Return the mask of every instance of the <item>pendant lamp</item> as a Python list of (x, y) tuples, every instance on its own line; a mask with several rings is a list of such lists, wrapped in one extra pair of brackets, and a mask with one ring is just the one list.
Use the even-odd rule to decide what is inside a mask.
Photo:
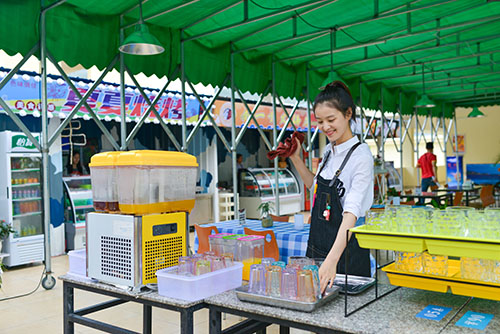
[(139, 23), (135, 27), (134, 32), (128, 36), (120, 46), (119, 49), (120, 52), (133, 55), (154, 55), (162, 53), (164, 51), (164, 47), (160, 43), (157, 38), (150, 33), (148, 28), (143, 20), (142, 9), (142, 0), (139, 0), (140, 15), (140, 19)]
[[(476, 104), (475, 104), (472, 111), (469, 113), (467, 117), (470, 118), (484, 117), (485, 116), (478, 108)], [(474, 83), (474, 97), (476, 94), (476, 87), (477, 83)]]
[(333, 66), (333, 55), (335, 32), (333, 29), (331, 29), (330, 40), (331, 53), (330, 54), (330, 70), (327, 77), (322, 83), (321, 87), (318, 89), (323, 90), (330, 83), (337, 80), (342, 81), (342, 80), (338, 74), (334, 71)]
[(436, 106), (436, 105), (425, 93), (425, 89), (424, 70), (424, 65), (422, 62), (422, 82), (423, 92), (420, 98), (413, 107), (418, 108), (432, 108)]

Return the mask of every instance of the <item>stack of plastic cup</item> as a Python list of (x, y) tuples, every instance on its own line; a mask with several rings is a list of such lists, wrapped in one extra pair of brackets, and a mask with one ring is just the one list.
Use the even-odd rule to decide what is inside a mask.
[(483, 273), (484, 269), (481, 263), (481, 259), (474, 258), (462, 257), (460, 260), (461, 277), (465, 279), (481, 281), (484, 277)]
[(437, 210), (433, 212), (432, 219), (433, 231), (435, 235), (450, 236), (464, 236), (464, 231), (463, 233), (466, 218), (465, 214), (460, 210)]
[(411, 207), (401, 206), (403, 207), (398, 208), (396, 212), (396, 215), (394, 221), (396, 226), (396, 230), (397, 232), (408, 233), (413, 233), (413, 211)]
[(395, 266), (398, 270), (407, 272), (422, 273), (423, 271), (423, 266), (422, 253), (404, 252), (395, 252)]
[(281, 295), (281, 278), (282, 268), (278, 266), (269, 266), (268, 268), (267, 266), (266, 277), (266, 294), (273, 297), (280, 297)]
[(422, 256), (423, 256), (423, 272), (426, 274), (440, 276), (448, 276), (448, 256), (438, 255), (432, 255), (425, 251)]
[(297, 273), (296, 269), (292, 268), (282, 269), (281, 284), (281, 297), (285, 299), (293, 300), (297, 300)]
[(316, 302), (316, 296), (314, 284), (313, 274), (311, 270), (302, 270), (297, 273), (297, 300), (304, 302)]
[(366, 228), (370, 230), (383, 231), (388, 231), (392, 230), (392, 216), (390, 211), (374, 210), (370, 210), (366, 212), (365, 221)]
[(253, 264), (250, 269), (250, 273), (249, 284), (248, 292), (256, 294), (265, 295), (266, 293), (266, 266), (262, 264)]

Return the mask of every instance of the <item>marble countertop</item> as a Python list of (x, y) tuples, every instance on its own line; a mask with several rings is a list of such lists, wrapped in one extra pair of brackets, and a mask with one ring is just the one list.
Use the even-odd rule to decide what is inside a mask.
[[(318, 326), (347, 333), (366, 334), (382, 333), (386, 334), (423, 333), (439, 333), (448, 322), (467, 301), (468, 297), (405, 288), (401, 288), (347, 317), (344, 317), (344, 296), (341, 295), (328, 304), (311, 313), (302, 312), (239, 301), (234, 291), (230, 291), (205, 299), (206, 304), (219, 306), (300, 323)], [(485, 330), (479, 333), (492, 334), (500, 334), (500, 302), (478, 299), (473, 299), (451, 322), (442, 332), (443, 334), (480, 332), (454, 325), (466, 311), (471, 310), (475, 312), (487, 313), (495, 315)], [(430, 304), (453, 308), (441, 321), (430, 320), (416, 317), (417, 314)], [(358, 296), (349, 296), (348, 303), (349, 312), (374, 297), (374, 288)], [(381, 286), (380, 291), (388, 290), (393, 287)]]
[(63, 281), (79, 284), (90, 287), (121, 294), (161, 303), (167, 304), (173, 306), (183, 308), (187, 308), (201, 304), (204, 302), (203, 300), (195, 301), (194, 302), (171, 298), (166, 297), (159, 295), (156, 291), (143, 294), (134, 294), (128, 291), (124, 288), (117, 287), (113, 285), (103, 283), (84, 277), (73, 275), (69, 273), (58, 277), (58, 278)]

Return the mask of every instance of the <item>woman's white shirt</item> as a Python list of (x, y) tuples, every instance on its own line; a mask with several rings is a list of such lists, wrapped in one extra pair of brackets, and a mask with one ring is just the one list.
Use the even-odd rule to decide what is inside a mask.
[[(374, 187), (374, 163), (372, 154), (367, 144), (363, 143), (355, 149), (341, 173), (339, 177), (343, 184), (345, 191), (344, 195), (340, 198), (344, 212), (349, 212), (356, 216), (356, 218), (364, 217), (366, 212), (370, 209), (373, 203)], [(325, 166), (321, 172), (321, 177), (327, 180), (331, 180), (340, 166), (352, 146), (359, 142), (358, 138), (356, 136), (341, 144), (333, 146), (329, 143), (325, 149), (324, 160), (328, 151), (331, 151), (330, 156)]]

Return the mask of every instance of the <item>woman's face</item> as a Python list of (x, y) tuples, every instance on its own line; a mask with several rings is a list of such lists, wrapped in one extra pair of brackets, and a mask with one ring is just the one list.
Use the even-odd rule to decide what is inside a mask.
[(327, 103), (321, 103), (316, 105), (315, 112), (315, 116), (317, 120), (320, 129), (327, 137), (329, 141), (333, 143), (340, 144), (344, 142), (352, 137), (352, 133), (349, 125), (349, 121), (351, 118), (351, 113), (349, 108), (348, 111), (348, 115), (344, 116), (341, 112)]
[(74, 154), (73, 157), (73, 164), (78, 164), (80, 160), (80, 154)]

